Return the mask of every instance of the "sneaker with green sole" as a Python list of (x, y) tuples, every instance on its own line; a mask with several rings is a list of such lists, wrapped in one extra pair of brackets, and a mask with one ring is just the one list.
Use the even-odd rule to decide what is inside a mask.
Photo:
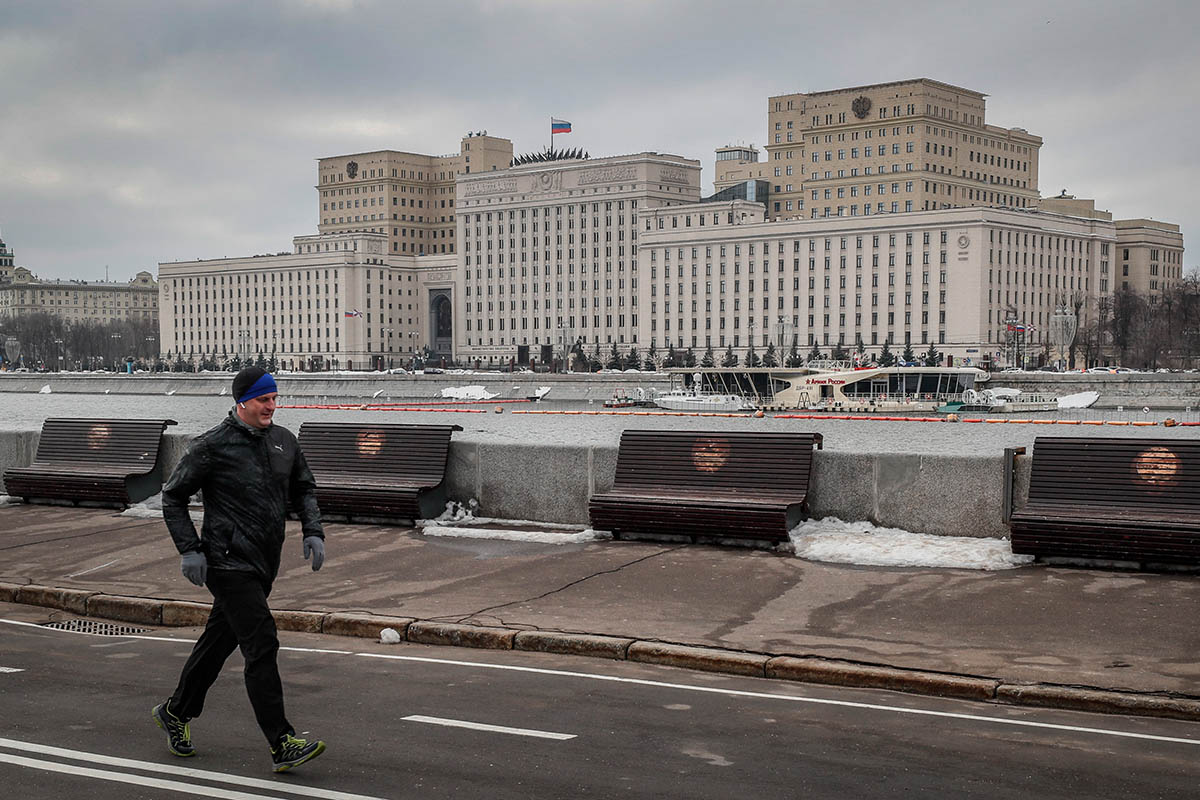
[(157, 725), (167, 733), (169, 751), (173, 754), (180, 757), (190, 757), (196, 754), (190, 738), (190, 727), (187, 720), (176, 717), (168, 708), (168, 703), (164, 702), (152, 708), (152, 717)]
[(287, 734), (271, 750), (275, 772), (285, 772), (322, 754), (326, 748), (325, 742), (319, 740), (309, 741)]

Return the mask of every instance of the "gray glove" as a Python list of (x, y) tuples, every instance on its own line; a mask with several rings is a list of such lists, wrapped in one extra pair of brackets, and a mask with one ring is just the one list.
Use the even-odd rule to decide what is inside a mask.
[(314, 572), (319, 570), (323, 564), (325, 555), (323, 538), (316, 536), (308, 536), (303, 538), (303, 555), (305, 560), (308, 560), (311, 553), (312, 559), (312, 569)]
[(202, 586), (206, 583), (207, 569), (207, 561), (203, 552), (197, 551), (193, 551), (182, 554), (181, 559), (181, 570), (183, 575), (192, 583), (198, 586)]

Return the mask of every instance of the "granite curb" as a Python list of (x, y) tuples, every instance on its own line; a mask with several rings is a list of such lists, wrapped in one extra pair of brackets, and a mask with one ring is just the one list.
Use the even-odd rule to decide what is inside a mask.
[[(1008, 683), (999, 678), (900, 668), (888, 665), (851, 662), (800, 654), (770, 654), (575, 632), (544, 631), (430, 621), (357, 612), (319, 612), (287, 609), (273, 611), (277, 626), (283, 630), (377, 639), (384, 628), (395, 629), (403, 641), (424, 644), (552, 653), (623, 660), (743, 676), (857, 688), (883, 689), (921, 695), (1020, 706), (1200, 721), (1200, 697), (1129, 692), (1077, 685)], [(211, 606), (203, 603), (112, 595), (86, 590), (0, 583), (0, 601), (52, 608), (77, 614), (143, 624), (183, 627), (204, 625)]]

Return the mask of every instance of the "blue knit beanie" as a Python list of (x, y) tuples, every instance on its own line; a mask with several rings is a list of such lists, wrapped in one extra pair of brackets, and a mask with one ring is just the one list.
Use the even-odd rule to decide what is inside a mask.
[(239, 403), (267, 394), (277, 392), (277, 385), (272, 375), (261, 368), (253, 366), (242, 369), (234, 378), (232, 388), (235, 401)]

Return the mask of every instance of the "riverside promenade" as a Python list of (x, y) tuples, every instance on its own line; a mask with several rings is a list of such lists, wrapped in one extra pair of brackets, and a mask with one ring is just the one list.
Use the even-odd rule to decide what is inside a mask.
[[(1194, 574), (1125, 572), (1035, 565), (996, 573), (951, 569), (854, 567), (805, 561), (786, 554), (708, 546), (615, 541), (563, 545), (423, 536), (411, 527), (327, 523), (327, 562), (317, 574), (302, 560), (298, 526), (291, 522), (283, 562), (271, 599), (280, 628), (375, 638), (388, 626), (409, 642), (543, 651), (648, 662), (743, 675), (888, 689), (1001, 703), (1200, 719), (1200, 581)], [(180, 576), (177, 556), (161, 519), (140, 519), (101, 509), (15, 505), (0, 507), (0, 600), (57, 609), (57, 617), (88, 616), (154, 626), (202, 625), (210, 596)]]

